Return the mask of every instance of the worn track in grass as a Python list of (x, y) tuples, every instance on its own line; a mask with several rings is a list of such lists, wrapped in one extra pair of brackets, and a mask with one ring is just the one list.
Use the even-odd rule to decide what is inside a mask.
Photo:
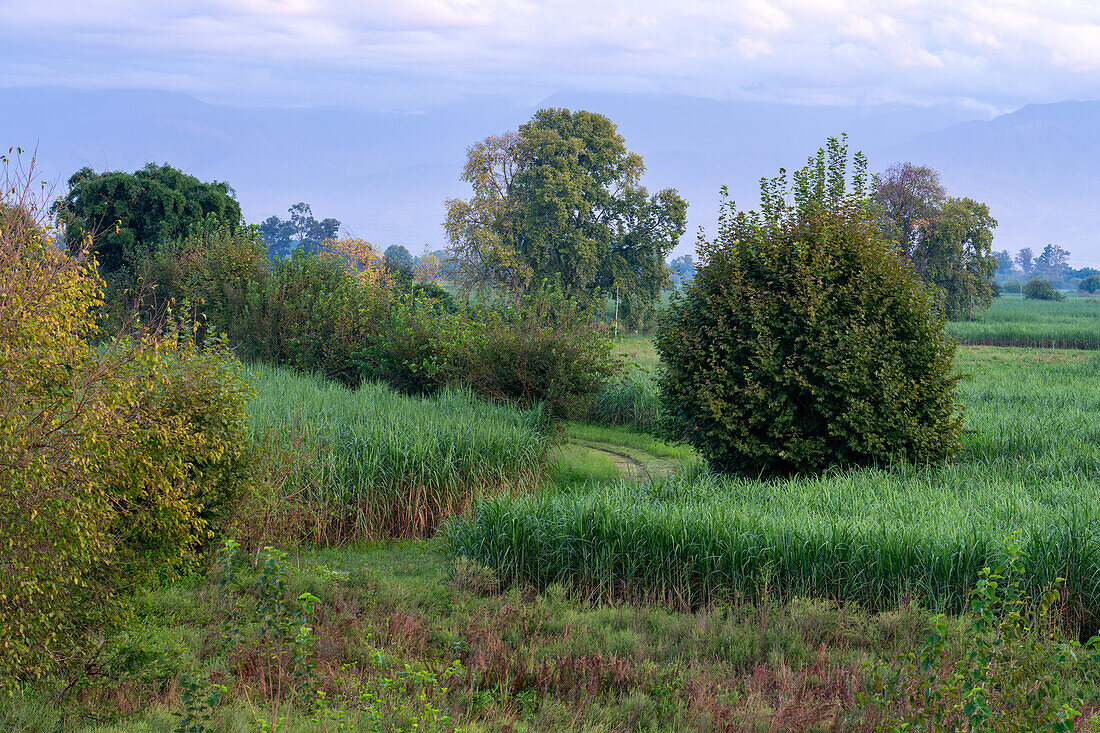
[(648, 481), (653, 478), (666, 475), (672, 471), (676, 462), (650, 454), (644, 451), (615, 444), (573, 439), (570, 443), (583, 448), (608, 455), (615, 463), (624, 477), (628, 479)]

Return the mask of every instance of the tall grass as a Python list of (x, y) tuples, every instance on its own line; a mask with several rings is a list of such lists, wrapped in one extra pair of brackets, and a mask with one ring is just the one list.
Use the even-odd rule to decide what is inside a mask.
[(592, 399), (585, 413), (577, 417), (587, 421), (610, 426), (629, 425), (648, 431), (654, 430), (661, 420), (654, 373), (660, 361), (651, 338), (642, 336), (621, 336), (616, 337), (615, 356), (623, 360), (627, 366), (623, 373), (607, 383)]
[(1074, 297), (1061, 301), (1028, 300), (1018, 296), (1006, 295), (997, 299), (990, 309), (972, 321), (947, 323), (947, 330), (963, 344), (1048, 348), (1100, 349), (1100, 303), (1091, 298)]
[(995, 563), (1007, 537), (1016, 533), (1029, 555), (1031, 590), (1036, 590), (1064, 577), (1074, 609), (1092, 624), (1100, 596), (1100, 394), (1100, 362), (1085, 352), (1015, 351), (981, 348), (961, 352), (962, 396), (969, 412), (963, 453), (956, 462), (930, 466), (896, 466), (769, 481), (694, 473), (646, 485), (622, 482), (551, 494), (486, 500), (472, 515), (448, 524), (450, 551), (495, 568), (509, 580), (540, 585), (563, 581), (598, 597), (634, 594), (659, 597), (688, 605), (723, 596), (826, 596), (882, 609), (914, 596), (933, 608), (960, 611), (981, 567)]
[(304, 534), (323, 544), (362, 538), (422, 536), (432, 531), (445, 516), (467, 510), (478, 497), (534, 486), (541, 478), (548, 443), (541, 413), (484, 402), (463, 391), (447, 390), (427, 398), (406, 397), (383, 385), (367, 384), (354, 391), (324, 380), (264, 366), (258, 369), (257, 396), (250, 408), (250, 429), (261, 450), (261, 458), (270, 492), (258, 491), (239, 522), (243, 534), (278, 536), (285, 541)]
[(644, 430), (655, 430), (660, 420), (660, 409), (655, 382), (650, 373), (640, 369), (633, 368), (609, 382), (593, 397), (583, 417), (587, 421), (609, 426), (632, 425)]

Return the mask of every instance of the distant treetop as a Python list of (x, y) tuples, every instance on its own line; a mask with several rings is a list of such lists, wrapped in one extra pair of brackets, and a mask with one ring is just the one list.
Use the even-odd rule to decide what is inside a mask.
[(309, 204), (300, 201), (288, 209), (289, 217), (286, 221), (276, 216), (271, 216), (259, 225), (260, 234), (267, 243), (273, 258), (288, 258), (294, 250), (301, 246), (307, 253), (317, 252), (322, 241), (337, 239), (341, 222), (334, 218), (327, 218), (319, 221), (314, 218)]

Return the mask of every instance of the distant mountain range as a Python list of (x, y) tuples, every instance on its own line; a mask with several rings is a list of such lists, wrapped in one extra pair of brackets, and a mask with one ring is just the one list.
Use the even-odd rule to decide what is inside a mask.
[(847, 131), (852, 147), (869, 153), (873, 172), (904, 159), (941, 169), (949, 192), (985, 201), (999, 220), (995, 249), (1040, 248), (1050, 241), (1071, 250), (1075, 264), (1100, 264), (1100, 102), (1071, 102), (1029, 106), (989, 121), (962, 107), (871, 106), (838, 107), (716, 101), (682, 96), (610, 94), (557, 94), (530, 106), (490, 98), (410, 112), (379, 113), (346, 108), (275, 109), (213, 106), (185, 94), (151, 91), (82, 91), (53, 88), (0, 88), (0, 147), (38, 148), (39, 173), (62, 193), (66, 177), (79, 168), (134, 170), (149, 161), (170, 163), (206, 180), (225, 180), (235, 188), (247, 219), (257, 222), (302, 200), (312, 205), (315, 216), (340, 218), (349, 232), (384, 245), (403, 244), (414, 252), (442, 246), (443, 200), (469, 193), (459, 178), (467, 146), (488, 135), (515, 128), (540, 107), (554, 106), (602, 112), (617, 123), (630, 149), (643, 155), (647, 165), (646, 184), (653, 189), (676, 187), (689, 202), (689, 231), (677, 253), (691, 252), (697, 226), (714, 227), (719, 187), (725, 183), (738, 203), (756, 205), (758, 179), (799, 166), (828, 136)]

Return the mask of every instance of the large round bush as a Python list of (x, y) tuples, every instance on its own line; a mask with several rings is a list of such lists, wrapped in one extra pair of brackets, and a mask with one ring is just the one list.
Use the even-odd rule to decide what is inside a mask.
[(865, 196), (866, 161), (859, 153), (850, 186), (847, 175), (848, 152), (843, 142), (833, 139), (788, 185), (782, 176), (763, 183), (761, 212), (739, 212), (731, 201), (724, 205), (717, 236), (711, 241), (700, 239), (698, 250), (702, 264), (681, 297), (675, 298), (656, 339), (663, 365), (659, 380), (661, 399), (672, 432), (699, 450), (716, 470), (768, 474), (818, 470), (829, 465), (938, 460), (956, 450), (963, 417), (956, 401), (957, 376), (953, 370), (954, 342), (945, 335), (942, 320), (934, 314), (928, 292), (894, 243), (883, 239), (877, 215)]

